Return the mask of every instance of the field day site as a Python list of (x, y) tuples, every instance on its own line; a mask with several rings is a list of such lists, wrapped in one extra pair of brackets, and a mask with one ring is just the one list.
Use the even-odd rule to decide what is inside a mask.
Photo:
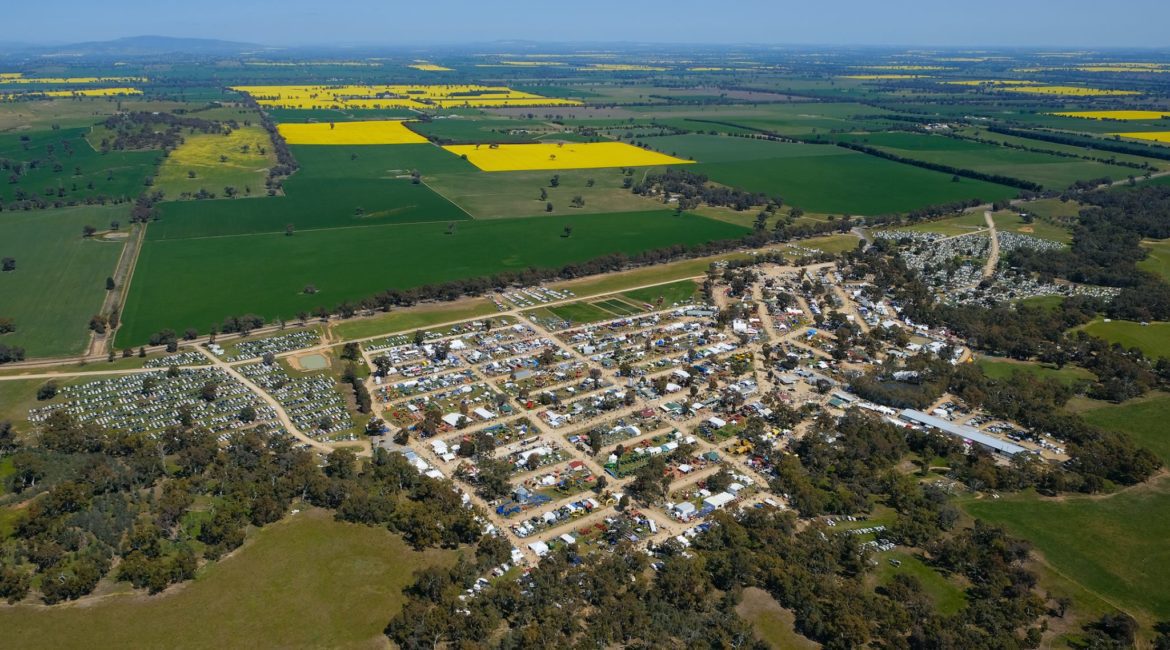
[[(895, 47), (868, 41), (831, 46), (641, 43), (477, 39), (457, 45), (383, 43), (370, 24), (339, 46), (299, 45), (291, 22), (268, 37), (227, 31), (232, 39), (92, 36), (45, 44), (0, 43), (0, 645), (11, 648), (903, 648), (1170, 648), (1170, 72), (1167, 44), (1030, 44), (935, 47), (928, 33)], [(693, 18), (667, 18), (659, 27), (704, 30)], [(455, 24), (490, 19), (469, 3)]]

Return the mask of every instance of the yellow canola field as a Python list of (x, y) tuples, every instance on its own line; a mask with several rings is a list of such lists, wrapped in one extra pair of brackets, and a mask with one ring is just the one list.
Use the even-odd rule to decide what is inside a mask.
[(329, 86), (320, 85), (254, 86), (236, 86), (231, 89), (251, 95), (262, 106), (301, 109), (342, 109), (405, 108), (421, 110), (431, 108), (522, 106), (581, 106), (579, 101), (544, 97), (536, 94), (516, 91), (504, 86), (489, 86), (458, 84), (417, 85), (351, 85)]
[(422, 71), (441, 72), (446, 71), (450, 71), (453, 69), (443, 66), (430, 63), (416, 63), (406, 66), (414, 69)]
[(1166, 144), (1170, 144), (1170, 131), (1164, 131), (1162, 132), (1138, 132), (1116, 133), (1112, 135), (1128, 138), (1150, 141)]
[(1051, 115), (1066, 117), (1101, 120), (1123, 120), (1127, 121), (1146, 120), (1158, 120), (1170, 116), (1170, 110), (1162, 111), (1134, 110), (1106, 110), (1102, 111), (1076, 111), (1051, 113)]
[(1003, 87), (1003, 91), (1033, 94), (1064, 96), (1127, 96), (1142, 94), (1137, 91), (1115, 90), (1090, 88), (1073, 86), (1040, 86), (1027, 85), (1021, 86)]
[(287, 123), (278, 125), (278, 130), (289, 145), (373, 145), (418, 144), (427, 142), (426, 138), (408, 129), (402, 120), (382, 120), (376, 121), (297, 124)]
[(502, 144), (497, 146), (479, 145), (454, 145), (443, 147), (449, 152), (462, 156), (481, 170), (488, 172), (578, 169), (688, 164), (693, 162), (619, 142), (601, 142), (597, 143), (570, 143)]

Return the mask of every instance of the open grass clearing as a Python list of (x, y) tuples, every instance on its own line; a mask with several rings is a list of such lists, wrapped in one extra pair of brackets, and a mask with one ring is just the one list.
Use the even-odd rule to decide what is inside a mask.
[(1144, 260), (1138, 263), (1139, 268), (1158, 274), (1166, 281), (1170, 283), (1170, 239), (1164, 240), (1147, 241), (1142, 244), (1150, 251), (1148, 257)]
[(947, 236), (955, 236), (968, 234), (987, 229), (987, 225), (983, 212), (976, 211), (945, 219), (920, 222), (896, 230), (939, 234)]
[(998, 232), (1009, 232), (1067, 244), (1072, 242), (1072, 235), (1071, 231), (1049, 220), (1034, 218), (1029, 222), (1020, 216), (1020, 212), (1015, 210), (1010, 210), (993, 213), (993, 218)]
[(260, 530), (242, 548), (226, 558), (202, 569), (195, 581), (156, 596), (117, 594), (79, 604), (54, 607), (24, 606), (0, 608), (0, 622), (8, 643), (21, 648), (116, 648), (139, 647), (200, 648), (215, 647), (386, 647), (382, 629), (405, 600), (400, 590), (412, 581), (412, 572), (430, 564), (451, 562), (452, 553), (439, 551), (415, 552), (383, 528), (334, 522), (329, 511), (307, 510)]
[(736, 613), (751, 625), (756, 637), (770, 647), (788, 650), (814, 649), (822, 646), (798, 633), (794, 629), (795, 618), (792, 612), (784, 608), (767, 592), (757, 587), (748, 587), (743, 590), (741, 600), (736, 609)]
[(847, 233), (813, 238), (791, 242), (789, 247), (795, 255), (800, 255), (804, 253), (803, 249), (812, 249), (835, 255), (857, 249), (860, 238), (851, 233)]
[(1124, 431), (1132, 436), (1137, 443), (1148, 448), (1158, 454), (1166, 464), (1170, 464), (1170, 431), (1165, 424), (1170, 421), (1170, 393), (1156, 392), (1119, 404), (1096, 402), (1090, 409), (1082, 411), (1081, 415), (1091, 423), (1103, 428)]
[(490, 317), (498, 311), (493, 303), (483, 298), (471, 298), (449, 303), (430, 303), (402, 309), (397, 309), (388, 313), (339, 323), (330, 327), (330, 334), (342, 340), (352, 340), (396, 332), (412, 331), (437, 324), (483, 317)]
[(649, 304), (657, 306), (660, 300), (663, 307), (678, 303), (684, 303), (690, 301), (698, 291), (698, 286), (694, 280), (687, 279), (668, 284), (625, 292), (622, 296), (639, 304)]
[(1108, 322), (1098, 319), (1084, 326), (1084, 332), (1121, 345), (1128, 348), (1133, 347), (1139, 348), (1148, 356), (1153, 358), (1170, 357), (1170, 322), (1152, 322), (1146, 325), (1137, 322), (1116, 320)]
[[(926, 564), (914, 554), (901, 550), (874, 554), (874, 558), (878, 563), (872, 574), (878, 585), (890, 584), (895, 575), (903, 574), (912, 576), (918, 580), (926, 594), (942, 615), (954, 615), (967, 603), (964, 588)], [(900, 566), (895, 566), (890, 560), (898, 562)]]
[(75, 354), (84, 350), (89, 339), (88, 324), (90, 317), (99, 312), (106, 295), (106, 278), (113, 274), (125, 241), (82, 237), (82, 227), (89, 225), (102, 230), (108, 229), (111, 221), (120, 221), (123, 228), (129, 228), (127, 206), (90, 206), (22, 212), (6, 211), (0, 214), (0, 257), (11, 257), (16, 260), (16, 270), (0, 273), (0, 316), (13, 319), (17, 331), (0, 336), (0, 342), (25, 348), (28, 357)]
[(621, 315), (605, 310), (602, 306), (584, 302), (547, 307), (546, 309), (557, 317), (574, 324), (588, 323), (612, 319)]
[(987, 376), (994, 379), (1005, 379), (1017, 372), (1021, 372), (1031, 374), (1039, 378), (1056, 380), (1067, 385), (1072, 385), (1097, 379), (1092, 373), (1078, 366), (1069, 365), (1059, 369), (1053, 366), (1036, 362), (1026, 362), (994, 357), (980, 356), (976, 362)]

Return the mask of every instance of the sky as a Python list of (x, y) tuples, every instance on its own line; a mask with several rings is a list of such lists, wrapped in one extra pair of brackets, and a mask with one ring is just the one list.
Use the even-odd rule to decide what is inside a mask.
[(199, 0), (192, 2), (148, 0), (52, 0), (45, 2), (14, 0), (2, 9), (8, 27), (0, 40), (60, 43), (100, 40), (140, 35), (213, 38), (283, 46), (343, 44), (414, 45), (488, 42), (517, 39), (541, 42), (641, 42), (718, 44), (1069, 47), (1170, 47), (1170, 0), (1128, 0), (1118, 5), (1091, 0), (982, 0), (966, 3), (914, 0), (589, 0), (568, 1), (528, 0)]

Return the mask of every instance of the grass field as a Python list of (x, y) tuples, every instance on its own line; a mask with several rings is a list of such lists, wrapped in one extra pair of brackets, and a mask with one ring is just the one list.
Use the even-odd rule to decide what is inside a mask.
[(1031, 374), (1040, 378), (1053, 379), (1069, 385), (1087, 381), (1092, 381), (1096, 378), (1091, 372), (1076, 366), (1066, 366), (1060, 369), (1044, 364), (1029, 362), (1020, 362), (1012, 360), (980, 356), (976, 362), (987, 376), (994, 379), (1006, 379), (1016, 372), (1022, 372)]
[(202, 189), (222, 196), (227, 186), (235, 187), (243, 197), (249, 187), (253, 196), (260, 196), (264, 192), (267, 169), (277, 162), (271, 140), (266, 131), (258, 126), (242, 126), (228, 135), (212, 134), (187, 135), (182, 145), (171, 152), (160, 167), (154, 187), (164, 192), (166, 199), (177, 199), (183, 192), (194, 193)]
[(26, 162), (38, 160), (36, 167), (25, 166), (16, 183), (7, 182), (10, 174), (6, 172), (4, 183), (0, 183), (0, 200), (7, 204), (17, 198), (18, 191), (47, 200), (82, 200), (89, 197), (132, 198), (144, 191), (144, 182), (161, 156), (157, 151), (113, 151), (103, 154), (96, 151), (85, 138), (87, 128), (75, 128), (32, 132), (21, 134), (0, 134), (0, 158)]
[(433, 551), (418, 553), (410, 550), (400, 539), (381, 528), (334, 522), (328, 511), (308, 510), (265, 528), (236, 553), (201, 570), (196, 580), (155, 597), (117, 594), (85, 604), (53, 607), (20, 606), (0, 608), (0, 626), (5, 632), (6, 645), (24, 648), (95, 648), (159, 647), (178, 648), (238, 647), (333, 647), (378, 648), (387, 646), (381, 630), (405, 600), (400, 590), (412, 581), (412, 571), (430, 564), (450, 562), (452, 553)]
[(1004, 526), (1012, 533), (1030, 540), (1043, 558), (1054, 570), (1096, 596), (1128, 612), (1146, 626), (1157, 620), (1170, 619), (1170, 549), (1165, 542), (1170, 533), (1170, 481), (1163, 477), (1153, 483), (1139, 486), (1106, 497), (1064, 497), (1048, 500), (1031, 493), (1012, 495), (996, 500), (969, 501), (963, 505), (971, 516)]
[(924, 206), (974, 198), (990, 201), (1014, 196), (1017, 191), (1006, 186), (967, 179), (955, 183), (948, 175), (879, 158), (837, 147), (774, 143), (779, 146), (804, 152), (813, 151), (813, 155), (794, 155), (757, 160), (697, 164), (689, 170), (707, 175), (715, 182), (782, 197), (786, 204), (798, 206), (807, 211), (832, 214), (873, 215), (905, 211)]
[(548, 307), (547, 311), (560, 318), (575, 324), (586, 323), (608, 320), (618, 317), (619, 315), (606, 310), (594, 304), (582, 302)]
[(16, 260), (17, 270), (0, 273), (0, 316), (12, 318), (17, 328), (16, 332), (0, 336), (0, 342), (24, 347), (28, 356), (53, 356), (82, 352), (88, 340), (87, 327), (90, 317), (99, 311), (105, 296), (105, 279), (113, 273), (123, 246), (121, 241), (103, 241), (99, 238), (87, 239), (82, 238), (82, 228), (88, 224), (103, 231), (116, 219), (128, 230), (128, 206), (82, 207), (20, 212), (6, 211), (0, 214), (0, 257), (11, 257)]
[(1162, 240), (1158, 241), (1148, 241), (1144, 243), (1144, 246), (1149, 249), (1149, 256), (1138, 264), (1139, 268), (1161, 275), (1166, 281), (1170, 282), (1170, 240)]
[(1104, 428), (1124, 431), (1130, 434), (1138, 443), (1157, 453), (1170, 466), (1170, 429), (1165, 425), (1170, 419), (1170, 394), (1162, 393), (1152, 393), (1142, 397), (1128, 401), (1120, 405), (1108, 404), (1082, 412), (1082, 416), (1091, 423)]
[(663, 308), (668, 307), (673, 304), (689, 301), (697, 293), (698, 287), (694, 280), (680, 280), (680, 281), (668, 284), (625, 292), (623, 295), (637, 304), (644, 303), (654, 305), (661, 299)]
[(369, 121), (314, 123), (305, 124), (293, 123), (282, 124), (277, 127), (280, 133), (289, 145), (382, 145), (419, 144), (425, 143), (426, 139), (408, 128), (403, 120), (373, 120)]
[[(37, 405), (36, 394), (38, 389), (44, 384), (46, 380), (34, 379), (12, 380), (0, 381), (0, 422), (6, 421), (11, 422), (15, 425), (18, 432), (25, 432), (29, 409)], [(0, 492), (4, 488), (0, 487)]]
[(464, 158), (483, 171), (493, 172), (538, 170), (587, 169), (685, 164), (687, 161), (619, 142), (599, 142), (595, 143), (566, 143), (502, 144), (494, 147), (475, 145), (452, 145), (444, 147), (447, 151)]
[(744, 588), (741, 601), (736, 608), (736, 613), (751, 625), (756, 637), (772, 648), (791, 650), (813, 649), (821, 647), (817, 643), (797, 633), (794, 629), (794, 616), (791, 611), (785, 609), (767, 592), (757, 587)]
[[(244, 236), (153, 239), (145, 244), (123, 316), (118, 345), (136, 345), (158, 329), (195, 327), (201, 331), (231, 314), (257, 313), (269, 318), (294, 316), (295, 312), (357, 299), (391, 288), (405, 288), (535, 266), (555, 267), (616, 252), (630, 253), (673, 244), (690, 244), (739, 237), (746, 229), (688, 214), (677, 216), (668, 211), (559, 216), (542, 219), (526, 218), (460, 222), (456, 233), (448, 235), (446, 224), (434, 223), (298, 231), (294, 237), (271, 233)], [(302, 292), (306, 284), (316, 285), (318, 293), (311, 295)], [(562, 236), (565, 225), (573, 226), (571, 238)], [(264, 201), (238, 201), (241, 206)]]
[(993, 213), (993, 218), (998, 232), (1010, 232), (1063, 243), (1072, 243), (1072, 233), (1064, 227), (1043, 219), (1033, 219), (1032, 223), (1025, 223), (1019, 212), (1014, 210)]
[[(923, 588), (923, 592), (933, 601), (939, 612), (945, 615), (954, 615), (966, 604), (966, 596), (962, 587), (948, 579), (926, 564), (914, 554), (903, 551), (892, 551), (887, 553), (876, 554), (875, 559), (879, 562), (873, 573), (875, 580), (878, 584), (889, 584), (897, 574), (910, 575), (918, 579)], [(902, 564), (896, 567), (888, 560), (896, 560)]]
[(809, 248), (832, 254), (838, 254), (856, 249), (860, 240), (856, 235), (850, 234), (839, 234), (800, 240), (792, 243), (792, 246), (799, 247), (795, 252), (799, 254), (803, 253), (799, 249)]
[[(546, 202), (554, 205), (554, 215), (564, 216), (582, 212), (590, 213), (635, 211), (661, 208), (662, 204), (648, 197), (637, 195), (622, 187), (624, 177), (619, 169), (607, 169), (551, 171), (520, 171), (489, 174), (477, 171), (426, 175), (425, 181), (429, 187), (476, 218), (481, 219), (547, 215)], [(572, 208), (571, 201), (579, 195), (584, 201), (584, 208)], [(550, 187), (550, 179), (555, 173), (559, 178), (557, 187)], [(546, 199), (540, 199), (543, 188)]]
[(1101, 163), (1013, 149), (943, 136), (900, 132), (885, 132), (851, 136), (847, 139), (907, 158), (990, 174), (998, 174), (1031, 181), (1053, 189), (1061, 189), (1078, 180), (1106, 177), (1123, 177), (1133, 170)]
[(940, 220), (920, 222), (897, 230), (902, 230), (915, 232), (934, 233), (949, 236), (961, 235), (988, 229), (983, 212), (975, 211), (955, 217)]
[(1164, 322), (1154, 322), (1145, 326), (1135, 322), (1114, 320), (1108, 323), (1101, 320), (1095, 320), (1082, 328), (1088, 333), (1111, 342), (1119, 343), (1127, 348), (1134, 347), (1140, 348), (1146, 355), (1153, 358), (1164, 357), (1170, 357), (1170, 323)]
[(498, 312), (493, 302), (483, 298), (475, 298), (452, 303), (425, 304), (403, 309), (399, 309), (372, 317), (338, 323), (330, 329), (333, 335), (344, 340), (351, 340), (397, 332), (411, 331), (437, 324), (490, 316)]

